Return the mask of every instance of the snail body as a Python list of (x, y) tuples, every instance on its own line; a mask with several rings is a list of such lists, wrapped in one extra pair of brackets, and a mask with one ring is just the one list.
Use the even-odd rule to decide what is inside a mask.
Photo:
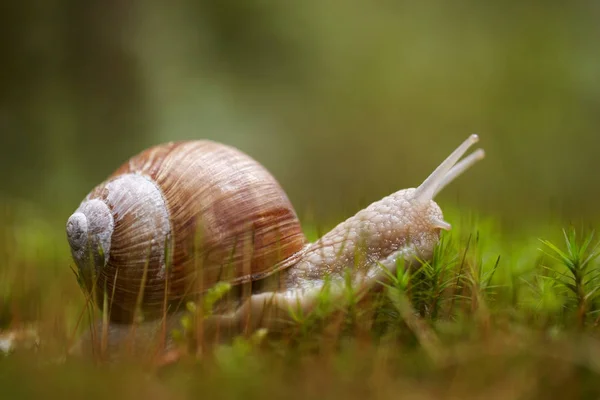
[(218, 282), (224, 281), (234, 286), (252, 285), (276, 276), (276, 284), (260, 291), (251, 291), (241, 298), (236, 308), (214, 316), (216, 322), (232, 326), (249, 322), (257, 326), (275, 324), (276, 318), (265, 318), (266, 309), (285, 310), (295, 304), (307, 309), (312, 306), (327, 275), (343, 282), (343, 272), (350, 267), (360, 279), (356, 284), (368, 289), (382, 277), (380, 266), (393, 270), (399, 257), (409, 262), (430, 258), (443, 230), (450, 230), (450, 224), (444, 221), (442, 211), (433, 199), (445, 186), (485, 155), (481, 148), (459, 161), (471, 146), (478, 141), (477, 135), (471, 135), (417, 188), (401, 190), (369, 205), (311, 244), (304, 235), (296, 213), (284, 191), (274, 177), (256, 161), (232, 147), (209, 141), (193, 141), (163, 144), (145, 150), (125, 163), (87, 196), (67, 222), (67, 236), (79, 274), (87, 291), (94, 292), (98, 304), (108, 303), (110, 321), (130, 323), (139, 309), (148, 320), (176, 310), (188, 299), (195, 299)]

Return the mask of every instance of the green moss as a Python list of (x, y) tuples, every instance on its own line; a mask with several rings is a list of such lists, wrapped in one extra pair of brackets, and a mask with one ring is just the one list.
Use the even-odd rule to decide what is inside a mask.
[[(442, 396), (473, 397), (495, 395), (532, 398), (575, 393), (583, 397), (599, 395), (597, 380), (600, 343), (596, 338), (600, 304), (597, 299), (599, 261), (591, 232), (567, 230), (561, 241), (562, 227), (531, 227), (519, 234), (506, 234), (490, 219), (449, 211), (446, 218), (455, 223), (452, 231), (444, 235), (432, 259), (415, 270), (405, 270), (402, 265), (388, 280), (382, 292), (359, 296), (349, 287), (345, 304), (332, 304), (325, 290), (317, 308), (311, 315), (296, 315), (294, 326), (278, 337), (265, 336), (264, 331), (212, 347), (190, 349), (176, 364), (158, 367), (134, 359), (115, 365), (96, 365), (90, 360), (64, 360), (65, 351), (87, 323), (85, 299), (68, 267), (72, 265), (61, 237), (30, 221), (4, 226), (1, 246), (5, 260), (0, 269), (2, 280), (0, 291), (2, 324), (6, 334), (33, 327), (39, 335), (39, 346), (18, 342), (16, 351), (0, 358), (0, 384), (5, 394), (20, 398), (36, 398), (48, 393), (98, 399), (117, 393), (158, 398), (198, 397), (262, 399), (266, 396), (293, 398), (349, 398), (411, 396), (434, 399)], [(228, 288), (222, 287), (208, 302), (217, 300)], [(26, 252), (16, 242), (26, 244), (32, 251)], [(35, 381), (36, 385), (22, 385), (23, 380)]]

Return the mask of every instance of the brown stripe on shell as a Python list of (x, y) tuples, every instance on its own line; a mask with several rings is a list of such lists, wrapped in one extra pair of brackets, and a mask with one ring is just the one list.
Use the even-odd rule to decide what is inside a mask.
[[(298, 218), (289, 200), (275, 178), (255, 160), (231, 147), (210, 141), (189, 141), (165, 144), (151, 148), (132, 158), (116, 171), (112, 177), (129, 173), (141, 174), (153, 180), (160, 189), (170, 217), (173, 248), (171, 273), (169, 277), (169, 301), (177, 300), (210, 287), (220, 280), (238, 284), (265, 277), (293, 264), (306, 243)], [(126, 274), (126, 279), (119, 279), (114, 302), (131, 302), (131, 293), (138, 290), (143, 270), (124, 272), (125, 267), (113, 267), (118, 263), (128, 264), (127, 257), (120, 253), (117, 245), (114, 261), (107, 273)], [(144, 308), (158, 311), (162, 308), (165, 290), (163, 281), (153, 276), (146, 282)], [(112, 242), (124, 240), (126, 235), (139, 235), (132, 231), (135, 217), (123, 217), (129, 224), (116, 227)], [(157, 270), (158, 258), (150, 258), (149, 270)], [(150, 237), (144, 233), (138, 237), (149, 247)], [(131, 287), (119, 287), (131, 280)], [(145, 246), (140, 244), (135, 247), (136, 252)], [(195, 273), (196, 268), (201, 268), (201, 275)]]

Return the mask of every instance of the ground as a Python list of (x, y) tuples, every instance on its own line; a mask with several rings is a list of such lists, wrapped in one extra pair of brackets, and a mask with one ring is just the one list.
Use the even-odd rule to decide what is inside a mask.
[(274, 335), (261, 331), (217, 345), (202, 342), (193, 328), (194, 312), (182, 315), (182, 329), (176, 333), (177, 348), (161, 358), (122, 357), (118, 363), (107, 363), (92, 359), (65, 357), (66, 351), (85, 329), (90, 320), (85, 298), (68, 266), (73, 264), (62, 249), (64, 238), (54, 234), (53, 227), (37, 222), (5, 224), (2, 241), (4, 261), (1, 269), (0, 348), (6, 354), (0, 358), (0, 388), (12, 398), (30, 398), (51, 395), (90, 399), (118, 395), (158, 399), (210, 397), (215, 398), (367, 398), (499, 398), (597, 398), (600, 394), (600, 342), (598, 338), (598, 286), (597, 239), (590, 230), (558, 226), (541, 228), (533, 226), (518, 233), (503, 234), (492, 218), (478, 218), (455, 210), (447, 216), (455, 228), (444, 236), (432, 260), (413, 273), (400, 268), (380, 292), (361, 298), (349, 291), (344, 305), (328, 303), (326, 296), (314, 314), (299, 316), (287, 332)]

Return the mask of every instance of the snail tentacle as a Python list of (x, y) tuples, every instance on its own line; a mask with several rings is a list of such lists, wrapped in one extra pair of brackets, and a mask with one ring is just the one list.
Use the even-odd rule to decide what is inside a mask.
[(434, 198), (434, 197), (439, 191), (437, 189), (444, 180), (451, 169), (467, 151), (471, 146), (479, 141), (479, 138), (477, 134), (472, 134), (445, 159), (423, 182), (417, 189), (415, 193), (415, 200), (421, 203), (426, 203)]

